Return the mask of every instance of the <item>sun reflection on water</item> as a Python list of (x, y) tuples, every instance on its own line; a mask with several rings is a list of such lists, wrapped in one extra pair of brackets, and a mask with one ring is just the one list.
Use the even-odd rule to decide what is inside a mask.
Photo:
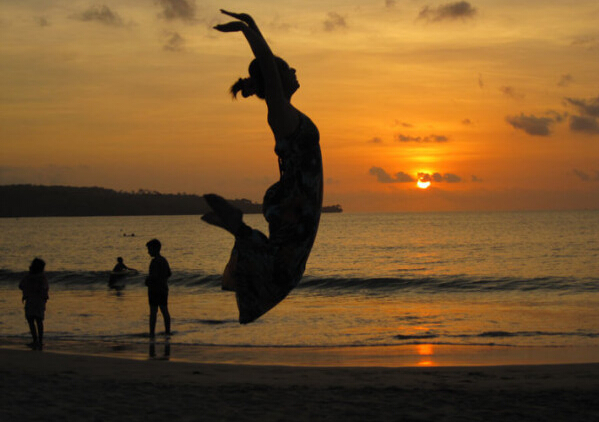
[(421, 360), (416, 364), (419, 366), (435, 366), (435, 364), (431, 357), (434, 355), (434, 350), (432, 344), (421, 344), (417, 346), (417, 352)]

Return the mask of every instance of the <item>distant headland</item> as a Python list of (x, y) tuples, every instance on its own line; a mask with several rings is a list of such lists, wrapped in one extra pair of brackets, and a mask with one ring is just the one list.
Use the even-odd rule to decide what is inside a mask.
[[(22, 185), (0, 185), (0, 217), (31, 217), (54, 216), (121, 216), (144, 215), (200, 215), (208, 212), (209, 208), (202, 196), (184, 193), (172, 194), (166, 194), (141, 189), (136, 192), (127, 192), (97, 187), (46, 186), (41, 185)], [(234, 199), (229, 202), (240, 209), (246, 214), (262, 213), (262, 205), (246, 199)], [(323, 212), (336, 213), (343, 212), (340, 205), (323, 206)]]

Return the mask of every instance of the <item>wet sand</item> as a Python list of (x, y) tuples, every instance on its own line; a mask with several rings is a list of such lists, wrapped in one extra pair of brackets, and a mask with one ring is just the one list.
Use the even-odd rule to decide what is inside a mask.
[(5, 421), (289, 421), (531, 421), (599, 421), (599, 364), (473, 366), (443, 367), (336, 367), (212, 364), (169, 361), (160, 358), (143, 360), (60, 353), (49, 351), (38, 352), (12, 348), (0, 348), (0, 420)]

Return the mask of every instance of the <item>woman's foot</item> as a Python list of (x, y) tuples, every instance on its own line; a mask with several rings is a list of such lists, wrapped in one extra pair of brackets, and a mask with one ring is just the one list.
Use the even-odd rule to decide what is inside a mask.
[(224, 223), (220, 218), (215, 212), (211, 211), (211, 212), (205, 214), (200, 218), (204, 221), (210, 224), (215, 226), (220, 227), (226, 230), (227, 229), (224, 224)]
[(242, 212), (237, 208), (229, 204), (225, 199), (218, 195), (214, 194), (205, 194), (203, 196), (207, 203), (212, 209), (214, 212), (207, 213), (201, 218), (205, 221), (209, 223), (225, 229), (234, 235), (239, 231), (243, 224), (242, 219)]

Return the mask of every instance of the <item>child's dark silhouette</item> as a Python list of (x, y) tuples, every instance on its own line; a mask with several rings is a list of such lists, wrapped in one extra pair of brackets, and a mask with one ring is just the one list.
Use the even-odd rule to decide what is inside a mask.
[(33, 341), (28, 345), (35, 350), (42, 350), (43, 346), (44, 325), (43, 323), (45, 316), (46, 303), (49, 298), (48, 292), (49, 288), (48, 282), (44, 274), (45, 262), (39, 258), (35, 258), (32, 262), (29, 268), (29, 274), (20, 282), (19, 287), (23, 292), (22, 301), (25, 302), (25, 315), (29, 326)]
[(167, 260), (160, 254), (161, 244), (158, 239), (151, 239), (146, 245), (149, 254), (152, 258), (149, 268), (149, 274), (145, 281), (148, 288), (148, 297), (150, 309), (150, 332), (149, 334), (152, 339), (155, 335), (155, 329), (158, 309), (159, 307), (163, 316), (165, 328), (165, 335), (171, 335), (170, 324), (171, 320), (168, 308), (168, 279), (171, 275), (170, 267)]

